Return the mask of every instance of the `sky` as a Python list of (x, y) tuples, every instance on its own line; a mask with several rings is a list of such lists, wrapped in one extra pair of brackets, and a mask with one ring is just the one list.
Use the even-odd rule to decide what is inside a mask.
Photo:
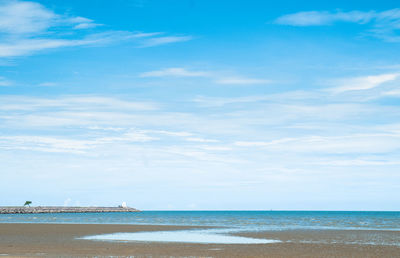
[(114, 0), (63, 1), (45, 0), (35, 2), (0, 0), (0, 205), (22, 205), (28, 199), (35, 205), (81, 205), (116, 206), (125, 201), (130, 207), (147, 210), (400, 210), (400, 119), (400, 7), (396, 1), (306, 1)]

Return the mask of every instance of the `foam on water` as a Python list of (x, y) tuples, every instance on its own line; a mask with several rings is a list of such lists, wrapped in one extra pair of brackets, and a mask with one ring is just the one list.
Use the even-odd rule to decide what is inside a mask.
[(157, 242), (173, 242), (190, 243), (213, 244), (265, 244), (281, 242), (279, 240), (261, 239), (227, 235), (223, 234), (216, 233), (215, 230), (196, 230), (190, 231), (186, 230), (184, 231), (164, 231), (148, 232), (126, 233), (119, 233), (99, 235), (83, 237), (83, 239), (90, 240), (117, 241), (134, 241)]

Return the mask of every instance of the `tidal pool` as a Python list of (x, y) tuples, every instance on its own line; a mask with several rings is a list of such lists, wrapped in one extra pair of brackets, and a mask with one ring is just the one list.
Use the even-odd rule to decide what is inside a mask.
[(261, 239), (227, 235), (219, 233), (215, 230), (194, 230), (192, 231), (187, 230), (183, 231), (166, 231), (146, 232), (124, 233), (118, 233), (88, 236), (81, 238), (88, 240), (117, 241), (133, 241), (156, 242), (172, 242), (191, 243), (214, 244), (262, 244), (275, 243), (280, 242), (279, 240)]

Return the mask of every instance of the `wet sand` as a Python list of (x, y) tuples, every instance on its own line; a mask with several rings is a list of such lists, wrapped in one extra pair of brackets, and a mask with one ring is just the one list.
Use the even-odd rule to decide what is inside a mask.
[[(257, 232), (241, 233), (240, 235), (251, 237), (282, 240), (282, 243), (264, 244), (203, 244), (135, 242), (110, 242), (75, 239), (82, 236), (122, 232), (130, 232), (193, 229), (198, 227), (138, 225), (60, 224), (0, 224), (0, 255), (7, 255), (16, 257), (27, 256), (68, 257), (88, 257), (92, 256), (103, 257), (109, 256), (154, 257), (400, 257), (400, 247), (387, 245), (353, 244), (333, 243), (344, 238), (354, 238), (373, 235), (381, 232), (355, 231), (343, 231), (339, 230), (331, 231), (324, 230), (314, 231), (295, 231)], [(382, 232), (397, 241), (400, 232), (390, 231)], [(313, 243), (313, 240), (319, 240), (326, 239), (326, 243)], [(310, 241), (304, 244), (303, 240)]]

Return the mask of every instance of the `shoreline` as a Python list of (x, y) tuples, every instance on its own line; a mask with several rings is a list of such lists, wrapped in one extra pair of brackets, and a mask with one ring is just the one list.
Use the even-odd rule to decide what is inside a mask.
[[(258, 244), (206, 244), (167, 242), (94, 241), (77, 238), (92, 235), (129, 232), (147, 232), (196, 229), (212, 229), (218, 227), (188, 226), (136, 225), (114, 224), (55, 224), (33, 223), (0, 223), (0, 250), (2, 255), (17, 256), (69, 256), (81, 257), (88, 256), (126, 256), (135, 255), (141, 257), (152, 257), (169, 256), (173, 257), (192, 256), (197, 257), (201, 256), (212, 257), (296, 257), (300, 256), (317, 257), (399, 257), (400, 251), (400, 246), (330, 243), (307, 243), (301, 242), (308, 239), (329, 239), (333, 240), (343, 238), (351, 239), (358, 234), (365, 235), (377, 232), (338, 230), (334, 231), (328, 230), (302, 230), (280, 231), (248, 232), (231, 234), (255, 238), (276, 239), (284, 241), (280, 243)], [(394, 237), (398, 237), (400, 233), (391, 231), (378, 232)]]

